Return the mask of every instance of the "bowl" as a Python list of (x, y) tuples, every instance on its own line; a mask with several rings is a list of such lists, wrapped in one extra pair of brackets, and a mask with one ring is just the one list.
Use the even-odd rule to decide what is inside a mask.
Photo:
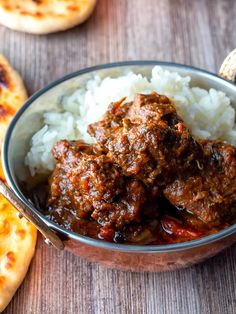
[(101, 77), (112, 76), (117, 76), (127, 70), (131, 70), (136, 73), (140, 73), (150, 77), (151, 70), (155, 65), (159, 65), (170, 71), (175, 71), (184, 76), (189, 75), (192, 79), (192, 85), (208, 89), (211, 87), (225, 92), (231, 99), (232, 105), (236, 107), (236, 86), (232, 83), (214, 74), (189, 66), (165, 62), (149, 61), (131, 61), (97, 66), (78, 71), (68, 75), (50, 84), (32, 96), (18, 112), (12, 121), (8, 129), (3, 146), (3, 166), (7, 182), (16, 195), (62, 239), (66, 250), (70, 251), (74, 254), (113, 268), (132, 271), (165, 271), (185, 267), (203, 260), (216, 254), (236, 241), (236, 225), (233, 225), (217, 233), (192, 241), (174, 244), (162, 245), (130, 245), (110, 243), (86, 237), (65, 229), (64, 228), (49, 220), (34, 208), (24, 192), (24, 184), (23, 182), (27, 175), (28, 170), (24, 164), (24, 158), (29, 147), (30, 140), (33, 134), (41, 128), (42, 124), (42, 114), (48, 111), (56, 110), (56, 104), (64, 94), (70, 93), (77, 88), (82, 87), (89, 79), (98, 73)]

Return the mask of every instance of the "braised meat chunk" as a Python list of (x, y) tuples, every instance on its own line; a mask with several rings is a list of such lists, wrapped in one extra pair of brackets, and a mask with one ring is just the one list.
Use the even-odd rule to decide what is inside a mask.
[(119, 194), (122, 190), (123, 179), (116, 168), (112, 167), (111, 163), (106, 156), (102, 155), (100, 151), (95, 146), (89, 145), (79, 141), (71, 142), (64, 140), (59, 142), (54, 146), (53, 151), (54, 158), (58, 161), (50, 180), (50, 197), (49, 204), (57, 203), (62, 201), (64, 205), (70, 206), (76, 209), (76, 213), (78, 217), (87, 217), (93, 210), (93, 203), (103, 201), (101, 200), (110, 201), (114, 198), (113, 197)]
[(116, 133), (123, 124), (123, 120), (125, 117), (130, 107), (131, 103), (129, 103), (125, 102), (125, 98), (124, 98), (119, 101), (114, 103), (110, 104), (103, 120), (94, 123), (88, 126), (88, 131), (91, 136), (95, 137), (97, 141), (100, 146), (101, 150), (107, 152), (106, 144), (109, 140), (111, 136), (115, 136)]
[(64, 140), (57, 143), (52, 151), (57, 163), (50, 180), (50, 193), (48, 203), (51, 218), (59, 223), (63, 224), (63, 217), (57, 213), (64, 213), (65, 217), (64, 221), (73, 220), (72, 215), (77, 222), (71, 221), (69, 225), (73, 227), (73, 223), (78, 223), (78, 219), (93, 219), (100, 227), (100, 237), (108, 240), (112, 240), (116, 230), (121, 230), (125, 224), (139, 220), (141, 206), (144, 204), (146, 198), (145, 189), (142, 183), (134, 179), (125, 178), (121, 173), (118, 168), (114, 166), (110, 159), (99, 151), (96, 146), (88, 145), (79, 141), (75, 142), (71, 142)]
[(183, 173), (172, 183), (165, 188), (164, 194), (169, 201), (176, 206), (187, 210), (187, 211), (192, 213), (210, 226), (215, 226), (221, 224), (224, 220), (225, 216), (229, 218), (236, 212), (236, 148), (231, 145), (217, 141), (209, 141), (205, 140), (200, 142), (204, 150), (205, 158), (203, 163), (199, 163), (199, 170), (197, 174), (191, 174)]
[[(147, 185), (159, 185), (163, 186), (172, 181), (176, 173), (189, 169), (193, 172), (196, 167), (196, 159), (200, 159), (202, 154), (200, 145), (193, 139), (190, 133), (185, 126), (181, 118), (177, 115), (174, 104), (166, 97), (154, 93), (150, 95), (145, 95), (137, 94), (133, 102), (129, 104), (128, 109), (124, 102), (116, 103), (105, 116), (103, 120), (97, 123), (90, 125), (88, 129), (89, 133), (96, 138), (102, 150), (106, 152), (110, 159), (120, 167), (124, 175), (133, 177), (142, 181)], [(116, 112), (123, 112), (119, 115), (118, 123), (113, 124), (110, 113), (112, 110)]]

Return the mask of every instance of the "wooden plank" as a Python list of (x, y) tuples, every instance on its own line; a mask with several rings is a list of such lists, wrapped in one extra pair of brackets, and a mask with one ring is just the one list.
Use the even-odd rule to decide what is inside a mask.
[[(87, 66), (114, 61), (140, 59), (150, 59), (171, 61), (189, 64), (212, 71), (217, 71), (226, 54), (236, 46), (236, 20), (234, 15), (236, 11), (236, 0), (201, 0), (197, 1), (183, 0), (128, 0), (100, 0), (94, 14), (86, 23), (69, 31), (45, 36), (35, 36), (19, 33), (0, 27), (1, 49), (21, 73), (31, 94), (51, 81), (71, 72)], [(109, 270), (76, 257), (67, 252), (59, 252), (45, 246), (40, 238), (37, 248), (36, 254), (26, 279), (5, 312), (7, 314), (49, 313), (54, 314), (74, 313), (87, 314), (101, 313), (118, 314), (123, 313), (197, 314), (201, 313), (228, 314), (235, 313), (236, 305), (236, 288), (235, 284), (236, 268), (236, 245), (206, 262), (187, 269), (168, 273), (151, 274), (145, 273), (141, 274)]]

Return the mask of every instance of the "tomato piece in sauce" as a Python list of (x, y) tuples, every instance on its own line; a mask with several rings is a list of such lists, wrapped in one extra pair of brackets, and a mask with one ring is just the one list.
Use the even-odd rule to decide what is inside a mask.
[(162, 218), (161, 223), (162, 229), (168, 234), (177, 238), (185, 239), (185, 241), (188, 240), (192, 240), (200, 237), (203, 236), (203, 233), (199, 231), (194, 230), (194, 229), (187, 226), (185, 226), (177, 219), (173, 217), (167, 215)]

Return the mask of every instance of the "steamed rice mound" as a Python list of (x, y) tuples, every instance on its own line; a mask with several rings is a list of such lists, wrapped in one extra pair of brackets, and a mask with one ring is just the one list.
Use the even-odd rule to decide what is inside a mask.
[(39, 173), (44, 173), (53, 170), (55, 162), (51, 153), (51, 149), (57, 141), (61, 139), (76, 140), (80, 139), (90, 143), (94, 142), (87, 132), (87, 128), (88, 124), (101, 120), (108, 107), (111, 102), (119, 101), (122, 97), (127, 97), (127, 101), (131, 101), (136, 93), (142, 93), (147, 94), (154, 91), (160, 94), (165, 95), (174, 100), (178, 114), (180, 115), (195, 137), (215, 140), (216, 139), (222, 140), (236, 146), (236, 138), (235, 109), (230, 105), (230, 100), (223, 92), (212, 89), (208, 91), (197, 87), (190, 87), (191, 78), (181, 76), (177, 73), (166, 70), (159, 66), (155, 66), (152, 71), (151, 79), (132, 72), (128, 73), (116, 78), (109, 78), (101, 79), (98, 75), (88, 81), (86, 87), (76, 90), (72, 95), (64, 97), (61, 104), (61, 112), (48, 112), (44, 114), (44, 125), (32, 138), (29, 151), (25, 159), (25, 163), (30, 169), (32, 175)]

